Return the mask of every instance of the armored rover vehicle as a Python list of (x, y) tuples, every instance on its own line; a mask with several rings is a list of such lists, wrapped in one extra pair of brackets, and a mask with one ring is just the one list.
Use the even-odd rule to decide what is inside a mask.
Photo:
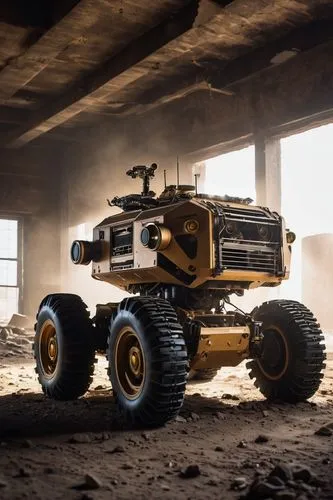
[(142, 178), (143, 192), (115, 198), (108, 204), (121, 208), (123, 212), (107, 217), (93, 229), (93, 241), (74, 241), (71, 248), (71, 259), (75, 265), (92, 265), (92, 278), (107, 282), (131, 294), (119, 303), (97, 304), (95, 316), (91, 319), (80, 296), (68, 294), (53, 294), (45, 297), (38, 310), (34, 348), (38, 376), (44, 392), (51, 398), (66, 400), (77, 398), (86, 392), (92, 380), (96, 352), (105, 351), (108, 361), (108, 372), (118, 407), (124, 419), (136, 424), (160, 425), (176, 416), (183, 403), (186, 384), (190, 377), (211, 378), (220, 367), (235, 366), (248, 358), (249, 375), (265, 397), (294, 403), (311, 397), (320, 385), (325, 356), (322, 333), (314, 316), (304, 305), (292, 300), (274, 300), (263, 303), (250, 312), (245, 312), (232, 305), (230, 297), (258, 287), (275, 287), (289, 277), (291, 249), (296, 234), (286, 229), (284, 219), (267, 208), (251, 205), (252, 200), (199, 194), (195, 186), (168, 185), (158, 198), (150, 189), (150, 179), (155, 176), (156, 164), (149, 166), (135, 166), (126, 173), (133, 178)]

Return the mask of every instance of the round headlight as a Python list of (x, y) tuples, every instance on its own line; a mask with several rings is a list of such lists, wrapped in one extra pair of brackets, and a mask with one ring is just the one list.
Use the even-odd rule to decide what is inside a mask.
[(294, 232), (290, 231), (288, 232), (287, 232), (286, 236), (287, 242), (288, 244), (292, 244), (296, 239), (296, 234)]
[(143, 246), (152, 250), (164, 250), (170, 243), (172, 235), (170, 230), (164, 226), (153, 223), (149, 223), (141, 230), (140, 239)]
[(92, 261), (98, 261), (101, 256), (101, 242), (99, 241), (92, 242), (80, 240), (74, 240), (71, 247), (70, 254), (72, 262), (77, 265), (88, 265)]

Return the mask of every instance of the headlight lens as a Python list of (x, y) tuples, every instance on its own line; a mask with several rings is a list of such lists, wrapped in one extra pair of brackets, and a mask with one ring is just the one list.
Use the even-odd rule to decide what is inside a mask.
[(288, 244), (292, 244), (296, 239), (296, 234), (294, 232), (290, 231), (288, 231), (286, 235), (287, 242)]
[(93, 242), (86, 241), (80, 240), (75, 240), (72, 244), (70, 252), (71, 259), (74, 264), (79, 265), (88, 265), (92, 261), (97, 262), (100, 260), (102, 251), (101, 245), (101, 241), (98, 240)]
[(140, 239), (143, 246), (152, 250), (163, 250), (167, 248), (170, 243), (172, 237), (171, 232), (167, 227), (153, 223), (149, 223), (141, 230)]

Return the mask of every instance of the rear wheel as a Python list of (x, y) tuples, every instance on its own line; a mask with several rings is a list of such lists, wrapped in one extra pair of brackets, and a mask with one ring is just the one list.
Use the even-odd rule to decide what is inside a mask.
[(79, 296), (70, 294), (53, 294), (44, 298), (40, 306), (35, 326), (34, 353), (36, 361), (36, 371), (40, 383), (45, 394), (54, 399), (65, 400), (75, 399), (84, 394), (87, 390), (91, 382), (94, 369), (93, 327), (84, 303)]
[(187, 353), (181, 327), (178, 322), (176, 313), (168, 302), (161, 299), (146, 297), (132, 297), (122, 301), (112, 322), (108, 349), (109, 369), (109, 376), (119, 409), (126, 419), (135, 424), (156, 425), (161, 425), (176, 416), (183, 403), (185, 390), (187, 370)]
[(324, 337), (314, 316), (305, 306), (295, 301), (283, 300), (274, 300), (263, 304), (252, 313), (255, 320), (263, 322), (263, 331), (264, 335), (262, 357), (248, 362), (247, 366), (250, 370), (250, 377), (255, 380), (255, 385), (267, 399), (277, 399), (289, 402), (296, 402), (303, 401), (313, 396), (319, 387), (323, 374), (325, 356), (323, 343)]

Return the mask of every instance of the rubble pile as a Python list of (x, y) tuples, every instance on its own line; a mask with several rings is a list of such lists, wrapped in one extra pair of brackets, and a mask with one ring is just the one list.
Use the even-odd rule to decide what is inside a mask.
[(31, 322), (28, 317), (18, 314), (14, 314), (8, 324), (4, 326), (0, 326), (0, 357), (23, 357), (28, 358), (32, 357), (32, 346), (34, 335), (34, 331)]
[(320, 489), (325, 483), (316, 476), (309, 467), (298, 464), (279, 464), (271, 471), (267, 477), (258, 477), (253, 481), (247, 495), (240, 497), (245, 500), (269, 500), (307, 500), (311, 498), (320, 498)]

